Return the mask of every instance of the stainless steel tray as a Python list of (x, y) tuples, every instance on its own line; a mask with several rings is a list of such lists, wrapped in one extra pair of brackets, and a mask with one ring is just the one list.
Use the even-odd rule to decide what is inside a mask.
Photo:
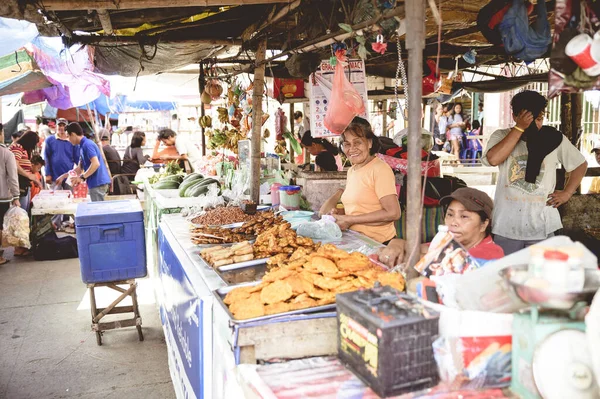
[[(253, 259), (253, 260), (237, 263), (230, 264), (216, 267), (213, 267), (207, 260), (203, 258), (199, 251), (198, 254), (199, 258), (206, 264), (216, 270), (224, 272), (229, 271), (247, 268), (259, 265), (266, 264), (269, 258)], [(224, 247), (231, 246), (235, 244), (219, 244)]]
[(228, 286), (237, 285), (250, 282), (260, 281), (264, 276), (267, 272), (267, 265), (265, 264), (255, 266), (242, 269), (235, 270), (229, 271), (222, 271), (216, 270), (217, 274)]
[(231, 291), (236, 288), (243, 287), (254, 286), (260, 284), (261, 281), (252, 282), (225, 287), (212, 291), (218, 303), (223, 307), (227, 314), (231, 319), (233, 323), (240, 324), (244, 324), (288, 316), (301, 314), (314, 313), (324, 311), (333, 310), (337, 307), (335, 303), (316, 307), (297, 310), (290, 311), (271, 315), (241, 320), (235, 319), (228, 307), (223, 301), (224, 297)]
[(259, 265), (266, 264), (269, 258), (262, 258), (260, 259), (255, 259), (248, 261), (226, 265), (218, 267), (216, 268), (220, 271), (224, 271), (223, 272), (241, 269)]

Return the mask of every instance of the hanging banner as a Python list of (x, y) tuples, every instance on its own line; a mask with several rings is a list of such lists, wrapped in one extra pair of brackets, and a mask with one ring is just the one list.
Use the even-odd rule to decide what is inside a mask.
[[(310, 117), (311, 132), (313, 137), (337, 137), (338, 135), (331, 132), (325, 127), (324, 122), (333, 86), (333, 80), (335, 68), (328, 60), (323, 60), (317, 71), (310, 76), (309, 81), (310, 103)], [(349, 67), (344, 68), (352, 85), (357, 91), (366, 105), (368, 98), (367, 89), (367, 82), (364, 62), (359, 59), (348, 60)], [(365, 112), (359, 116), (368, 120), (368, 107), (365, 107)]]

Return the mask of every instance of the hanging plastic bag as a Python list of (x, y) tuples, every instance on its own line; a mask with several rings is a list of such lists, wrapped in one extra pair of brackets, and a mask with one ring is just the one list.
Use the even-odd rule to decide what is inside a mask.
[[(597, 75), (600, 71), (600, 40), (595, 29), (593, 22), (597, 17), (596, 13), (600, 10), (596, 4), (591, 2), (583, 2), (579, 4), (566, 0), (557, 0), (555, 8), (554, 40), (550, 63), (551, 68), (549, 72), (548, 97), (552, 98), (561, 93), (571, 93), (600, 88), (600, 80)], [(584, 36), (588, 36), (587, 43), (581, 41)]]
[(362, 98), (346, 76), (344, 71), (347, 64), (345, 57), (338, 57), (338, 61), (336, 67), (333, 79), (333, 87), (326, 115), (324, 121), (325, 127), (331, 132), (337, 134), (341, 134), (354, 118), (365, 111), (365, 105)]
[(2, 247), (18, 247), (31, 248), (30, 239), (30, 231), (29, 218), (27, 212), (19, 206), (12, 206), (6, 213), (4, 217), (2, 241)]

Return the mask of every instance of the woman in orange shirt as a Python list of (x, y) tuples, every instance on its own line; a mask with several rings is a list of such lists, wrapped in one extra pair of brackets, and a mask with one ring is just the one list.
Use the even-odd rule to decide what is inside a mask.
[[(396, 236), (394, 222), (400, 218), (401, 212), (396, 190), (394, 174), (390, 167), (384, 162), (375, 156), (379, 147), (379, 143), (368, 121), (357, 116), (340, 137), (343, 152), (352, 164), (347, 176), (346, 188), (340, 190), (327, 200), (320, 210), (320, 214), (333, 214), (342, 231), (348, 229), (359, 232), (379, 242), (386, 244)], [(336, 206), (340, 199), (344, 207), (344, 214), (338, 214)]]

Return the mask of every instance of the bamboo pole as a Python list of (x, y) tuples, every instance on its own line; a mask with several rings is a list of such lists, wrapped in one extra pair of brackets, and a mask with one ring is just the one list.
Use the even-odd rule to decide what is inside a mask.
[(102, 144), (98, 129), (95, 121), (95, 117), (92, 117), (92, 112), (89, 103), (86, 105), (88, 113), (88, 117), (91, 119), (93, 131), (96, 138), (96, 144), (99, 148), (102, 160), (107, 170), (110, 180), (111, 180), (110, 187), (112, 190), (113, 181), (113, 177), (109, 166), (104, 153)]
[[(199, 72), (199, 84), (200, 98), (205, 90), (205, 79), (204, 64), (200, 62), (199, 67), (200, 71)], [(205, 156), (206, 154), (206, 146), (205, 127), (201, 125), (201, 130), (202, 138), (201, 136), (202, 151), (202, 155)], [(205, 117), (205, 107), (204, 103), (200, 100), (200, 118)]]
[[(294, 112), (295, 112), (294, 107), (294, 103), (290, 103), (289, 107), (290, 117), (290, 131), (292, 136), (295, 137), (294, 130), (295, 125)], [(290, 139), (289, 149), (290, 157), (290, 163), (293, 164), (295, 163), (295, 154), (293, 149), (293, 145)]]
[(260, 168), (261, 146), (261, 139), (262, 117), (263, 112), (262, 107), (264, 84), (265, 66), (264, 61), (266, 54), (267, 41), (263, 38), (259, 43), (256, 55), (257, 66), (254, 71), (253, 91), (252, 102), (252, 126), (251, 149), (251, 162), (250, 166), (251, 182), (250, 189), (251, 199), (254, 203), (259, 204), (260, 196), (260, 181), (261, 173)]
[(407, 277), (416, 277), (417, 273), (413, 266), (418, 262), (420, 253), (422, 205), (421, 188), (421, 146), (422, 84), (423, 51), (425, 43), (425, 3), (421, 0), (407, 0), (405, 4), (407, 25), (406, 44), (408, 51), (408, 81), (409, 89), (408, 94), (409, 104), (408, 113), (409, 117), (408, 126), (408, 171), (407, 194), (407, 209), (406, 213), (407, 223), (407, 240), (409, 257), (407, 267)]

